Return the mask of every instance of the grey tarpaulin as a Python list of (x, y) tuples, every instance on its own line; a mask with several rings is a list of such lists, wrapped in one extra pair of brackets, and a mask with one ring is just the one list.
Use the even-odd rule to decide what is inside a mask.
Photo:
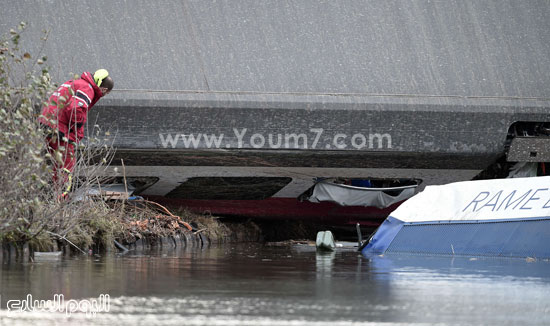
[[(343, 206), (371, 206), (379, 208), (385, 208), (395, 203), (409, 198), (413, 196), (415, 192), (416, 185), (388, 188), (365, 188), (325, 182), (319, 182), (314, 187), (313, 193), (308, 200), (314, 202), (331, 201)], [(398, 196), (392, 196), (382, 192), (385, 190), (399, 190), (402, 189)]]
[(516, 178), (533, 177), (537, 177), (538, 162), (517, 162), (510, 170), (509, 174), (506, 178)]

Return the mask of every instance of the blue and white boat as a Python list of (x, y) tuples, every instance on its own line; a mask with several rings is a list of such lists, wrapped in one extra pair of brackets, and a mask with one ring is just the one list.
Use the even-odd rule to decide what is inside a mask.
[(437, 186), (427, 186), (425, 190), (406, 201), (389, 215), (369, 241), (362, 251), (364, 255), (392, 253), (516, 257), (550, 258), (550, 176), (540, 177), (484, 180), (460, 182)]

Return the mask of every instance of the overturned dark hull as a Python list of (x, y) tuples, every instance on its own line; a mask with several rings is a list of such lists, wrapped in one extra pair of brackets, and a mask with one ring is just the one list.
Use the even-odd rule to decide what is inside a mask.
[[(131, 10), (125, 3), (105, 1), (76, 1), (69, 4), (11, 0), (3, 6), (1, 27), (6, 31), (20, 21), (28, 21), (29, 29), (21, 44), (35, 56), (47, 54), (54, 80), (62, 83), (72, 73), (106, 67), (115, 80), (115, 90), (92, 109), (87, 130), (95, 135), (109, 131), (117, 152), (114, 165), (124, 161), (127, 177), (145, 179), (139, 193), (223, 214), (282, 218), (285, 214), (273, 214), (282, 199), (295, 201), (313, 185), (313, 178), (382, 179), (418, 179), (420, 190), (427, 185), (472, 179), (499, 160), (505, 161), (509, 148), (514, 148), (514, 161), (546, 161), (550, 146), (545, 135), (531, 143), (543, 123), (550, 123), (550, 19), (550, 4), (545, 1), (331, 1), (327, 2), (191, 1), (133, 1)], [(299, 217), (319, 215), (311, 202), (290, 214), (295, 202), (290, 202), (287, 216)], [(365, 208), (357, 220), (370, 221), (388, 213)], [(225, 177), (243, 180), (214, 189), (200, 182), (214, 183)], [(40, 30), (50, 28), (51, 34), (40, 55)], [(249, 209), (252, 201), (272, 208), (266, 211)], [(332, 221), (354, 221), (345, 210)], [(248, 192), (259, 182), (267, 191)], [(514, 143), (516, 136), (527, 137), (527, 143)], [(228, 194), (225, 199), (214, 193)]]
[[(357, 206), (354, 211), (331, 204), (330, 208), (300, 201), (298, 197), (312, 187), (316, 178), (383, 179), (418, 179), (420, 190), (429, 185), (472, 179), (505, 155), (510, 141), (510, 127), (518, 121), (549, 121), (545, 102), (540, 100), (397, 97), (303, 95), (231, 95), (233, 101), (222, 100), (228, 94), (183, 94), (178, 97), (203, 97), (203, 101), (190, 101), (188, 106), (166, 100), (166, 93), (163, 100), (129, 100), (132, 104), (116, 105), (116, 100), (105, 99), (101, 108), (95, 111), (98, 123), (105, 128), (116, 131), (117, 152), (114, 165), (123, 160), (128, 176), (158, 178), (157, 182), (143, 191), (143, 195), (166, 197), (168, 202), (215, 214), (277, 218), (315, 219), (329, 223), (370, 224), (380, 223), (389, 211)], [(255, 178), (288, 178), (287, 182), (280, 183), (268, 193), (250, 197), (243, 187), (235, 189), (228, 198), (216, 196), (224, 187), (208, 188), (211, 195), (194, 195), (205, 191), (201, 185), (176, 192), (181, 185), (200, 178), (219, 178), (223, 177), (251, 178), (249, 186), (254, 186)], [(216, 101), (204, 99), (219, 97)]]

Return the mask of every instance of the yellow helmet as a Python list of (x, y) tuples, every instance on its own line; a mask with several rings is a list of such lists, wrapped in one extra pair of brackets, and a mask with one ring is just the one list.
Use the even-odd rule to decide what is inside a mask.
[(97, 86), (99, 87), (105, 78), (107, 78), (109, 75), (108, 71), (105, 69), (98, 69), (93, 75), (94, 80)]

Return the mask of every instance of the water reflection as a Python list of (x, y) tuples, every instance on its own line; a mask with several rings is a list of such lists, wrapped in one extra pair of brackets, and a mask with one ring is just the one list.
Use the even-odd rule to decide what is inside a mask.
[(23, 299), (29, 292), (36, 299), (52, 299), (55, 294), (63, 294), (67, 299), (96, 298), (101, 294), (109, 294), (112, 299), (111, 313), (98, 315), (91, 323), (119, 324), (121, 317), (126, 323), (175, 324), (251, 324), (346, 325), (352, 323), (362, 324), (385, 322), (412, 324), (420, 323), (513, 325), (517, 324), (550, 325), (550, 263), (546, 261), (528, 262), (516, 259), (403, 256), (363, 257), (354, 251), (316, 252), (315, 247), (301, 246), (276, 248), (257, 245), (240, 245), (205, 249), (184, 249), (130, 253), (124, 256), (78, 257), (61, 261), (24, 264), (4, 263), (0, 272), (0, 322), (30, 324), (38, 321), (56, 323), (74, 322), (80, 324), (89, 320), (84, 316), (74, 316), (68, 319), (60, 315), (25, 315), (12, 319), (5, 310), (5, 301), (11, 299)]
[(332, 269), (334, 264), (334, 260), (337, 254), (333, 251), (317, 251), (315, 256), (316, 258), (316, 275), (318, 280), (330, 279), (332, 275)]

